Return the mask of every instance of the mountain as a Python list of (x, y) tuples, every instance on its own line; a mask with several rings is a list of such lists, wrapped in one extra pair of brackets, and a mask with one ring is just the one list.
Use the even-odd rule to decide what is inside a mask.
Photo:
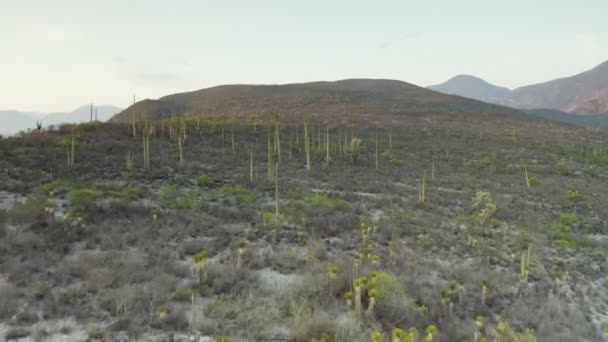
[(576, 114), (585, 114), (602, 112), (608, 110), (608, 61), (607, 61), (590, 70), (570, 77), (562, 78), (539, 84), (522, 87), (514, 90), (508, 98), (522, 108), (549, 108)]
[[(83, 105), (70, 112), (61, 112), (48, 114), (41, 120), (45, 126), (62, 124), (67, 123), (78, 123), (90, 121), (91, 109), (91, 105)], [(102, 122), (110, 119), (115, 114), (121, 111), (121, 109), (117, 107), (108, 105), (103, 105), (101, 106), (94, 106), (93, 115), (93, 119), (95, 119), (95, 110), (97, 113), (97, 120)]]
[[(47, 114), (31, 112), (24, 112), (12, 110), (0, 111), (0, 135), (7, 136), (13, 135), (21, 131), (26, 131), (29, 129), (35, 129), (38, 122), (41, 122), (45, 128), (52, 125), (58, 125), (66, 123), (80, 123), (90, 121), (90, 105), (83, 105), (70, 112), (51, 113)], [(106, 121), (122, 109), (112, 106), (105, 105), (103, 106), (94, 106), (97, 110), (97, 119), (100, 121)]]
[(112, 118), (112, 122), (131, 122), (133, 118), (144, 114), (153, 119), (184, 115), (207, 116), (230, 116), (273, 115), (278, 112), (283, 116), (308, 117), (317, 115), (338, 116), (377, 117), (381, 115), (391, 115), (421, 113), (459, 113), (467, 115), (492, 114), (518, 115), (517, 111), (507, 108), (459, 97), (444, 94), (401, 81), (377, 79), (348, 79), (334, 82), (317, 82), (277, 85), (225, 85), (166, 96), (156, 100), (143, 100), (126, 109)]
[(41, 120), (39, 114), (31, 112), (24, 112), (12, 110), (6, 110), (4, 111), (0, 111), (0, 135), (7, 136), (12, 135), (20, 131), (24, 131), (30, 128), (36, 128), (36, 122)]
[(507, 103), (507, 98), (511, 92), (509, 89), (491, 84), (480, 78), (468, 75), (458, 75), (441, 84), (427, 87), (430, 89), (447, 94), (456, 95), (490, 103), (503, 104)]
[(598, 92), (593, 96), (589, 98), (575, 103), (569, 107), (567, 111), (569, 112), (588, 115), (588, 114), (601, 113), (608, 112), (608, 87)]

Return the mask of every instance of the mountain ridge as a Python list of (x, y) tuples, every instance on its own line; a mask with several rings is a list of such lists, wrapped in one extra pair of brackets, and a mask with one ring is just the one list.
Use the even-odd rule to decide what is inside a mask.
[[(608, 60), (586, 71), (570, 76), (562, 77), (545, 82), (523, 86), (510, 91), (506, 88), (495, 85), (475, 76), (465, 75), (458, 75), (441, 84), (427, 87), (442, 92), (525, 110), (547, 108), (557, 110), (575, 115), (592, 115), (608, 111)], [(486, 94), (493, 94), (493, 97)]]
[(335, 81), (324, 81), (268, 85), (229, 84), (206, 88), (193, 91), (168, 95), (155, 100), (148, 99), (138, 102), (114, 116), (110, 122), (129, 122), (138, 115), (145, 113), (152, 119), (166, 118), (175, 115), (214, 116), (273, 115), (280, 111), (281, 115), (303, 117), (318, 115), (339, 116), (344, 115), (370, 117), (403, 113), (414, 113), (433, 112), (470, 114), (489, 113), (516, 114), (516, 110), (461, 97), (444, 94), (405, 82), (396, 80), (355, 78)]

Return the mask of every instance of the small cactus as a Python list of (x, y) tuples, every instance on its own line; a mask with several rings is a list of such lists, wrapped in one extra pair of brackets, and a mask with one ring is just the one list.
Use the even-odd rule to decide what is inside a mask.
[(382, 332), (377, 330), (371, 334), (371, 338), (372, 342), (379, 342), (383, 341), (384, 337)]
[(405, 333), (403, 329), (398, 328), (394, 328), (392, 331), (392, 342), (402, 342), (405, 336)]

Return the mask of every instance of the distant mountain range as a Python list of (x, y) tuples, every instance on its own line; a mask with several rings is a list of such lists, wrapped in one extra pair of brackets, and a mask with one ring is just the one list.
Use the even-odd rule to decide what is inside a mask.
[(136, 103), (113, 117), (111, 122), (129, 122), (145, 113), (151, 120), (185, 115), (196, 116), (273, 116), (279, 112), (283, 117), (304, 118), (318, 115), (329, 117), (350, 117), (369, 118), (374, 120), (402, 114), (433, 113), (476, 115), (490, 114), (499, 115), (523, 115), (512, 109), (456, 96), (445, 95), (431, 90), (401, 81), (380, 79), (348, 79), (334, 82), (317, 82), (277, 85), (225, 85), (166, 96), (156, 100), (144, 100)]
[[(70, 112), (60, 112), (44, 114), (45, 113), (26, 112), (11, 110), (0, 111), (0, 135), (6, 136), (13, 135), (21, 131), (25, 131), (36, 128), (36, 123), (39, 122), (45, 127), (67, 123), (80, 123), (90, 121), (91, 105), (83, 105)], [(95, 110), (97, 113), (97, 120), (102, 122), (110, 119), (115, 114), (122, 110), (117, 107), (109, 105), (94, 106), (93, 119), (95, 118)]]
[(441, 92), (479, 100), (482, 101), (524, 109), (551, 109), (573, 114), (584, 115), (590, 115), (608, 112), (608, 61), (607, 61), (590, 70), (570, 77), (566, 77), (543, 83), (521, 87), (511, 91), (509, 89), (493, 85), (479, 78), (473, 76), (461, 75), (455, 77), (442, 84), (432, 86), (428, 88)]

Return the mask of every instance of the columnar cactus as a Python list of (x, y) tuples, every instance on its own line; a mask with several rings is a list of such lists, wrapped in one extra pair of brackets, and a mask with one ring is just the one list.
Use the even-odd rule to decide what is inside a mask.
[(520, 264), (520, 279), (521, 283), (525, 283), (524, 284), (528, 282), (528, 278), (530, 267), (531, 252), (531, 248), (529, 245), (527, 251), (523, 252), (522, 253)]

